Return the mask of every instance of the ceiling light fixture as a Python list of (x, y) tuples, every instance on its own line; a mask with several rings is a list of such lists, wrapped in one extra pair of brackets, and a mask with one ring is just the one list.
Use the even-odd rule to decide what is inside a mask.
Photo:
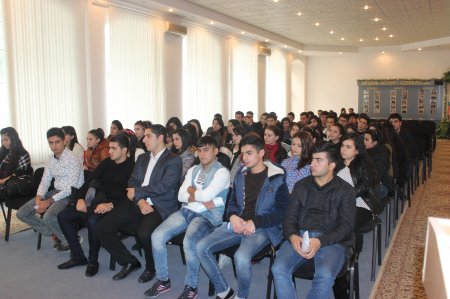
[(391, 38), (395, 36), (392, 34), (389, 35), (390, 39)]
[(284, 45), (284, 48), (287, 48), (287, 45)]
[(360, 42), (364, 42), (363, 41), (362, 37), (361, 39), (359, 39)]
[(280, 1), (278, 0), (273, 0), (274, 3), (278, 3)]
[(374, 19), (375, 22), (377, 22), (381, 20), (377, 17), (375, 18)]
[(265, 39), (265, 42), (269, 42), (269, 39)]
[(342, 55), (342, 52), (338, 52), (339, 55)]
[(210, 24), (213, 25), (214, 25), (214, 21), (210, 21)]
[(364, 7), (365, 10), (368, 10), (369, 8), (368, 4), (367, 6), (366, 4)]
[(320, 24), (321, 23), (317, 22), (316, 21), (315, 26), (319, 26)]
[(332, 30), (328, 33), (333, 34), (334, 34), (334, 31)]
[(340, 40), (343, 41), (346, 39), (343, 37), (342, 36)]
[(388, 29), (385, 27), (383, 27), (382, 30), (385, 31)]
[(380, 39), (377, 37), (376, 36), (375, 41), (378, 41)]
[(303, 13), (299, 11), (297, 14), (299, 16), (303, 15), (301, 14)]
[(244, 35), (245, 33), (245, 31), (241, 31), (241, 34)]
[(381, 54), (384, 54), (385, 52), (386, 51), (382, 51)]
[(169, 8), (169, 12), (173, 12), (174, 11), (173, 8)]
[(418, 51), (422, 51), (422, 48), (418, 48)]
[(298, 53), (302, 53), (302, 50), (298, 50)]

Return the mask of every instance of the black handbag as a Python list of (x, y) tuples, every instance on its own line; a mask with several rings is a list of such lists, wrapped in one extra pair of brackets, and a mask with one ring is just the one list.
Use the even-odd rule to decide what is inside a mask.
[(32, 176), (28, 175), (24, 175), (22, 176), (12, 176), (4, 185), (4, 187), (2, 191), (6, 197), (11, 199), (12, 198), (24, 197), (33, 195), (34, 191), (32, 179), (33, 179)]

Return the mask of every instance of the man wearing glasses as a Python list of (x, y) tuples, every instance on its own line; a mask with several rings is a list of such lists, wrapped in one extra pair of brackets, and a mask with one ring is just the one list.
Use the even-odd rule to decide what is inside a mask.
[(183, 246), (186, 259), (187, 274), (186, 275), (184, 292), (177, 298), (186, 299), (196, 298), (198, 293), (197, 288), (199, 276), (200, 262), (197, 256), (196, 247), (197, 242), (210, 233), (223, 222), (223, 215), (230, 182), (230, 172), (215, 159), (219, 149), (216, 140), (210, 136), (204, 136), (197, 142), (198, 153), (200, 164), (189, 168), (178, 194), (178, 200), (184, 205), (181, 209), (170, 216), (153, 232), (152, 239), (153, 255), (155, 262), (157, 280), (151, 288), (144, 294), (152, 299), (162, 293), (169, 291), (171, 287), (167, 262), (167, 253), (166, 242), (185, 231)]

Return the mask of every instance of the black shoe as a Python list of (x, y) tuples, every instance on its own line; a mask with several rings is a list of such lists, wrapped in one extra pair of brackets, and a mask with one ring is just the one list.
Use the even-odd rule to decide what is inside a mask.
[(87, 259), (85, 258), (71, 258), (71, 259), (57, 266), (59, 270), (60, 269), (68, 269), (77, 266), (86, 265), (87, 263)]
[(223, 298), (222, 298), (218, 296), (216, 296), (216, 299), (231, 299), (235, 298), (236, 295), (234, 290), (231, 287), (227, 295)]
[(128, 264), (123, 267), (121, 271), (114, 275), (112, 279), (115, 280), (119, 280), (123, 279), (129, 275), (132, 272), (140, 268), (141, 268), (141, 266), (140, 262), (136, 260), (136, 261), (128, 263)]
[(150, 289), (145, 292), (144, 295), (147, 297), (152, 298), (156, 297), (161, 294), (166, 292), (170, 291), (171, 287), (171, 283), (170, 280), (164, 281), (157, 280)]
[(99, 264), (97, 263), (88, 263), (86, 269), (85, 274), (87, 277), (91, 277), (97, 274), (99, 266)]
[(155, 276), (155, 271), (146, 270), (139, 276), (138, 281), (140, 283), (145, 283), (152, 280)]

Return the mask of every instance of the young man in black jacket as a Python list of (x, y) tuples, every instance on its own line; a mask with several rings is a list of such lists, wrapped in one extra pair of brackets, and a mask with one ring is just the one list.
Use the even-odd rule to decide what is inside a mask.
[[(314, 258), (315, 272), (312, 288), (306, 297), (317, 299), (330, 297), (335, 278), (340, 271), (345, 261), (347, 247), (354, 244), (354, 231), (356, 207), (355, 200), (355, 192), (351, 186), (343, 180), (336, 176), (334, 172), (338, 158), (337, 152), (332, 145), (326, 143), (317, 147), (313, 156), (311, 167), (312, 175), (296, 183), (292, 193), (283, 226), (283, 231), (286, 239), (279, 251), (272, 269), (277, 295), (279, 299), (287, 299), (298, 298), (291, 277), (293, 272), (310, 259)], [(305, 240), (305, 232), (309, 233), (309, 241)]]

